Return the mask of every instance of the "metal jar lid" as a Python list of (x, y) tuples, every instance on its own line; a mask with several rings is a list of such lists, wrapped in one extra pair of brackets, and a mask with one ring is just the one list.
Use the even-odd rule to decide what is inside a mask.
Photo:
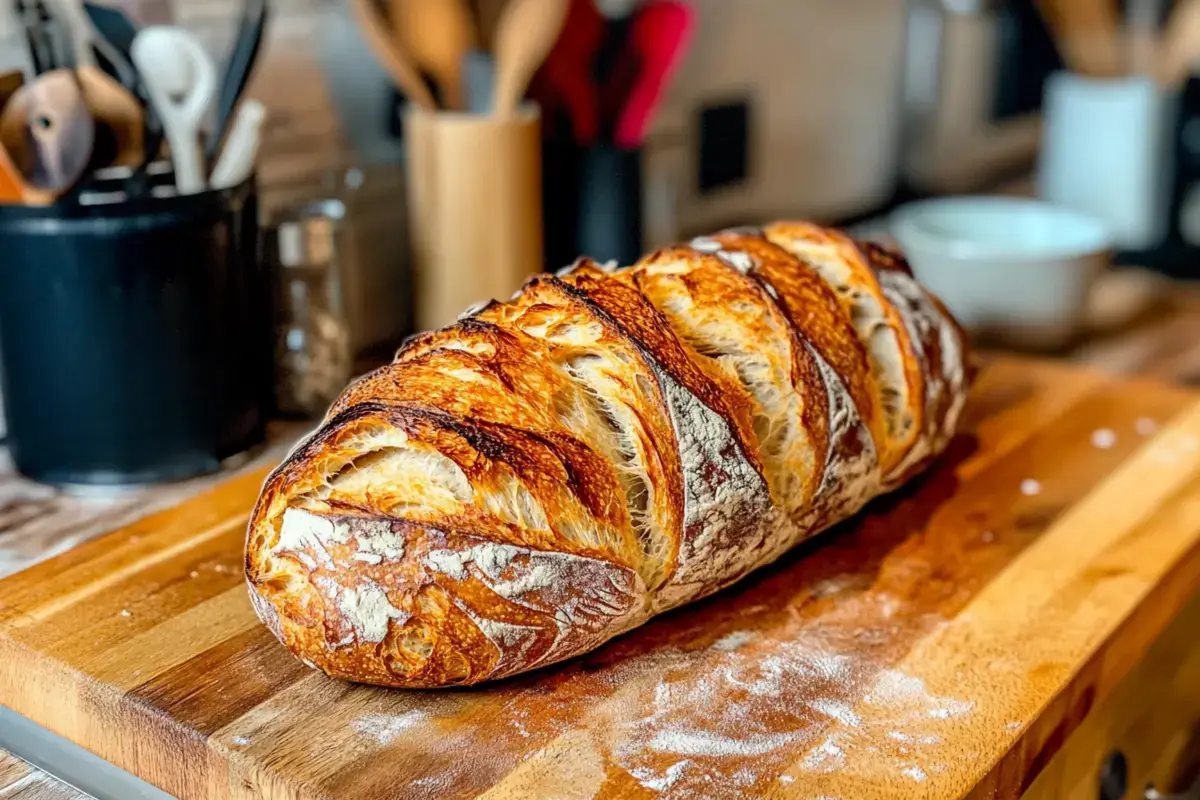
[(280, 265), (286, 267), (302, 267), (326, 264), (333, 260), (336, 251), (335, 238), (339, 226), (345, 215), (345, 205), (338, 199), (323, 199), (306, 204), (287, 213), (277, 224), (278, 257)]

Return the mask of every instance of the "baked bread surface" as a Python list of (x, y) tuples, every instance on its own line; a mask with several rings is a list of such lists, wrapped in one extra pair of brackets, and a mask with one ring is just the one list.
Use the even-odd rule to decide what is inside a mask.
[(464, 313), (456, 324), (411, 338), (390, 365), (354, 381), (331, 408), (322, 426), (294, 449), (265, 482), (249, 524), (246, 559), (250, 594), (259, 617), (295, 655), (332, 676), (379, 685), (422, 688), (470, 684), (537, 668), (587, 651), (656, 615), (725, 587), (918, 473), (947, 445), (957, 423), (969, 385), (965, 337), (941, 304), (918, 285), (900, 255), (805, 222), (726, 231), (654, 253), (620, 270), (582, 260), (554, 275), (535, 275), (509, 302), (491, 302)]

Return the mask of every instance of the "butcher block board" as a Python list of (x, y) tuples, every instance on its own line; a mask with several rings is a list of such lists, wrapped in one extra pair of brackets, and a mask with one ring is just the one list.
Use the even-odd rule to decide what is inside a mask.
[(263, 474), (236, 478), (205, 495), (0, 581), (0, 702), (181, 798), (380, 798), (906, 797), (1017, 796), (1032, 784), (1092, 708), (1106, 699), (1200, 586), (1200, 399), (1185, 389), (1125, 381), (1043, 362), (997, 361), (981, 372), (962, 433), (929, 474), (771, 566), (696, 606), (671, 613), (587, 656), (520, 678), (471, 690), (387, 691), (330, 680), (294, 659), (256, 622), (242, 581), (244, 524)]

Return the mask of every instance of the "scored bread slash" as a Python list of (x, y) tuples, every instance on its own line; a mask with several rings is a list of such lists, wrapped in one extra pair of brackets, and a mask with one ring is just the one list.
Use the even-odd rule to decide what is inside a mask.
[(626, 268), (581, 260), (553, 275), (536, 275), (510, 300), (478, 303), (447, 328), (415, 335), (390, 364), (357, 380), (333, 404), (322, 427), (295, 448), (265, 483), (247, 530), (247, 576), (256, 613), (273, 634), (304, 662), (334, 677), (379, 685), (418, 688), (471, 684), (508, 676), (579, 655), (662, 612), (725, 588), (919, 471), (946, 446), (959, 418), (969, 384), (965, 338), (941, 305), (918, 285), (900, 256), (806, 223), (780, 223), (766, 228), (729, 230), (653, 254)]
[(885, 295), (878, 274), (879, 268), (870, 262), (863, 248), (844, 233), (803, 222), (769, 224), (763, 231), (766, 238), (794, 255), (804, 267), (812, 270), (834, 291), (866, 352), (871, 376), (870, 386), (884, 417), (883, 436), (876, 435), (876, 445), (884, 475), (889, 475), (921, 437), (924, 413), (920, 380), (923, 364), (899, 312)]

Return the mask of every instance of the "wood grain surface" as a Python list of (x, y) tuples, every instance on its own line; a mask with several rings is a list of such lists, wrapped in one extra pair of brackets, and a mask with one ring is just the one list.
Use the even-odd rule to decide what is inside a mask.
[(1024, 800), (1097, 800), (1097, 781), (1104, 761), (1117, 750), (1125, 757), (1130, 798), (1141, 798), (1138, 792), (1149, 784), (1164, 792), (1182, 792), (1200, 776), (1200, 650), (1197, 646), (1197, 633), (1200, 629), (1200, 596), (1195, 597), (1167, 628), (1139, 663), (1107, 697), (1097, 702), (1088, 716), (1024, 794)]
[(0, 799), (7, 800), (89, 800), (87, 795), (56, 779), (7, 752), (0, 751)]
[(100, 487), (85, 495), (68, 492), (23, 478), (15, 472), (7, 451), (0, 451), (0, 577), (6, 576), (96, 537), (130, 524), (141, 517), (188, 500), (200, 492), (245, 471), (261, 469), (278, 461), (299, 435), (312, 426), (291, 422), (271, 424), (267, 445), (238, 459), (219, 474), (166, 484), (110, 489)]
[(985, 369), (970, 406), (968, 426), (930, 475), (707, 602), (668, 615), (582, 659), (501, 684), (468, 691), (402, 692), (355, 686), (327, 679), (291, 658), (253, 618), (241, 576), (244, 523), (262, 473), (237, 477), (213, 491), (0, 581), (0, 702), (182, 798), (345, 798), (765, 796), (911, 797), (1016, 796), (1031, 785), (1091, 710), (1104, 702), (1200, 585), (1200, 406), (1191, 391), (1084, 372), (1047, 363), (999, 361)]

